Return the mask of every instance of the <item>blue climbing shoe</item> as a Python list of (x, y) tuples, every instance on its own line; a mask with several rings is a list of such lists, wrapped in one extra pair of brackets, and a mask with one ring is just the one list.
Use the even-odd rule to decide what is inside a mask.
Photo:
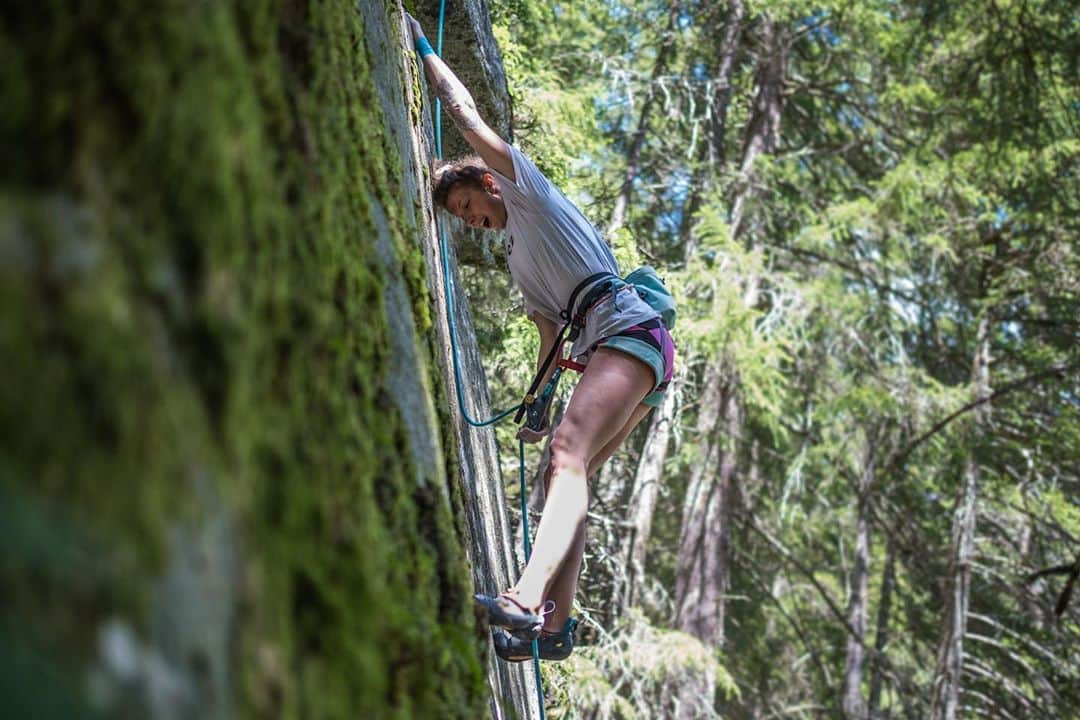
[[(574, 650), (574, 635), (579, 621), (572, 617), (567, 619), (561, 631), (554, 633), (542, 632), (537, 640), (539, 659), (554, 661), (564, 661)], [(493, 633), (493, 642), (496, 654), (501, 658), (509, 662), (522, 662), (533, 658), (532, 641), (502, 630), (498, 630)]]
[(510, 631), (531, 639), (538, 636), (544, 621), (542, 614), (534, 614), (527, 608), (521, 605), (509, 595), (504, 593), (494, 597), (481, 594), (474, 595), (474, 599), (478, 608), (486, 612), (488, 624), (492, 626), (505, 628)]

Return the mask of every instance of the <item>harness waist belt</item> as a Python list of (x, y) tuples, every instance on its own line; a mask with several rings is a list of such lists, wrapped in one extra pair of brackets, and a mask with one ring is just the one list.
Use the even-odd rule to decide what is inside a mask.
[[(611, 289), (612, 281), (619, 279), (616, 275), (605, 272), (601, 272), (591, 275), (577, 285), (571, 295), (566, 308), (560, 314), (561, 318), (571, 326), (571, 340), (576, 339), (577, 332), (584, 326), (584, 318), (589, 309), (604, 295)], [(589, 289), (582, 298), (580, 304), (577, 304), (577, 297), (585, 288)], [(575, 314), (575, 305), (579, 306)]]

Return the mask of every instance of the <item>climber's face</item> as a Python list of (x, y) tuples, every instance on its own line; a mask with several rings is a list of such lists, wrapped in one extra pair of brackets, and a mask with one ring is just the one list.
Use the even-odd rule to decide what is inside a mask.
[(483, 177), (483, 189), (457, 184), (448, 192), (446, 204), (451, 213), (465, 221), (470, 227), (493, 230), (506, 228), (507, 215), (505, 203), (491, 173), (485, 173)]

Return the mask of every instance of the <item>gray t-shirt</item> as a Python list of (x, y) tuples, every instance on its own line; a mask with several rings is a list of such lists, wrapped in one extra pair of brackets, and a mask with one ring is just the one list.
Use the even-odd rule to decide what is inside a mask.
[[(562, 326), (560, 315), (576, 286), (594, 273), (607, 272), (621, 276), (614, 256), (595, 228), (583, 215), (518, 149), (510, 146), (516, 183), (492, 170), (507, 209), (505, 248), (511, 276), (523, 295), (527, 312), (537, 312)], [(627, 286), (597, 303), (587, 315), (585, 327), (571, 350), (571, 356), (577, 358), (584, 356), (595, 342), (659, 315), (631, 287)], [(577, 297), (582, 298), (588, 289), (583, 289)]]

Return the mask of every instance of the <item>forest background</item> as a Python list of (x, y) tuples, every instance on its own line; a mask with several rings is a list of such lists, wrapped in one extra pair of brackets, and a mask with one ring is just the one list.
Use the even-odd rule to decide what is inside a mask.
[[(563, 665), (548, 665), (549, 717), (1067, 718), (1080, 716), (1080, 601), (1067, 602), (1080, 565), (1080, 376), (1077, 233), (1078, 13), (1064, 0), (935, 2), (758, 0), (494, 1), (490, 6), (514, 101), (516, 141), (605, 233), (626, 272), (643, 262), (656, 266), (678, 297), (678, 378), (666, 404), (649, 418), (593, 481), (589, 550), (577, 609), (586, 646)], [(495, 238), (473, 237), (485, 252), (475, 255), (465, 277), (497, 407), (514, 404), (535, 363), (535, 334), (523, 316)], [(670, 670), (689, 662), (706, 671), (695, 685)], [(503, 452), (504, 478), (516, 479), (516, 456)], [(528, 456), (531, 469), (543, 464), (540, 447)], [(499, 443), (509, 451), (513, 429), (504, 429)]]

